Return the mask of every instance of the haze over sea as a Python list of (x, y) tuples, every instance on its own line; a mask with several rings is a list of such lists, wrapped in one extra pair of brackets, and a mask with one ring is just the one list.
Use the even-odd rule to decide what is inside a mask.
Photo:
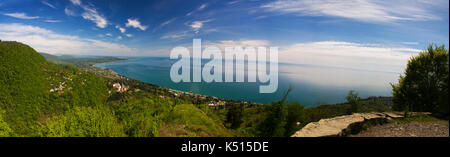
[[(307, 106), (311, 106), (324, 103), (331, 104), (345, 102), (345, 97), (351, 89), (357, 91), (362, 98), (373, 96), (391, 96), (391, 88), (389, 83), (397, 80), (400, 73), (372, 71), (368, 71), (320, 66), (293, 64), (279, 64), (279, 78), (278, 89), (275, 93), (265, 94), (260, 94), (259, 89), (260, 83), (251, 83), (247, 82), (237, 83), (221, 82), (205, 83), (204, 81), (200, 83), (186, 82), (175, 83), (170, 80), (170, 67), (178, 60), (171, 60), (165, 57), (145, 57), (141, 58), (94, 65), (97, 67), (107, 68), (116, 72), (121, 75), (141, 81), (152, 84), (172, 89), (228, 99), (237, 100), (248, 101), (260, 103), (270, 103), (281, 99), (290, 86), (294, 88), (288, 97), (289, 102), (299, 102)], [(204, 64), (208, 61), (201, 61)]]

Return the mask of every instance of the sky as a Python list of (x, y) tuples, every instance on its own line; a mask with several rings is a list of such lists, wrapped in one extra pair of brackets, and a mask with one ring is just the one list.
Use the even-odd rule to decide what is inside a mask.
[(219, 46), (279, 46), (279, 60), (286, 63), (319, 65), (323, 66), (394, 72), (402, 71), (410, 57), (415, 55), (432, 43), (449, 45), (449, 0), (443, 0), (276, 0), (272, 1), (266, 0), (166, 0), (162, 1), (126, 0), (0, 0), (0, 40), (14, 40), (30, 45), (38, 51), (53, 54), (97, 55), (112, 56), (168, 56), (171, 49), (177, 46), (190, 46), (194, 38), (202, 39), (203, 44)]

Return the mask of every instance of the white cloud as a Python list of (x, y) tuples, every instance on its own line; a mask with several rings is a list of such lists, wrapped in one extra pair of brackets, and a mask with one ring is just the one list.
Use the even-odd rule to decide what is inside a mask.
[(200, 6), (198, 7), (200, 8), (196, 9), (200, 11), (207, 7), (207, 4), (203, 4)]
[[(311, 65), (319, 67), (323, 67), (343, 69), (350, 69), (370, 71), (390, 72), (399, 73), (403, 71), (409, 58), (418, 54), (421, 50), (404, 47), (386, 47), (375, 44), (364, 44), (347, 42), (333, 41), (323, 41), (321, 42), (313, 42), (297, 43), (279, 47), (279, 62), (286, 63), (304, 65)], [(223, 40), (214, 42), (204, 41), (202, 46), (205, 48), (211, 46), (217, 47), (224, 51), (226, 47), (266, 47), (268, 48), (276, 45), (271, 45), (269, 41), (265, 40)]]
[(54, 9), (55, 9), (57, 8), (53, 5), (46, 1), (41, 1), (43, 4)]
[[(85, 5), (79, 0), (71, 0), (72, 4), (77, 5), (75, 6), (80, 6), (84, 11), (81, 15), (84, 19), (89, 20), (97, 24), (95, 25), (100, 28), (105, 28), (108, 24), (108, 22), (106, 18), (97, 11), (98, 10), (94, 8), (93, 5)], [(67, 8), (66, 7), (65, 12), (68, 15), (74, 16), (75, 14)]]
[(64, 10), (65, 14), (69, 16), (76, 16), (76, 13), (72, 10), (66, 7)]
[(89, 20), (93, 21), (99, 28), (104, 28), (108, 25), (108, 21), (104, 17), (99, 14), (98, 13), (95, 9), (91, 8), (85, 8), (85, 12), (82, 15), (83, 18)]
[(122, 36), (118, 36), (117, 39), (120, 40), (122, 39)]
[(132, 37), (134, 35), (130, 34), (124, 34), (128, 37)]
[(197, 34), (201, 28), (202, 28), (204, 23), (212, 21), (213, 20), (204, 20), (202, 21), (195, 21), (193, 22), (189, 25)]
[(299, 43), (284, 47), (279, 49), (279, 61), (282, 62), (297, 64), (303, 64), (323, 66), (359, 69), (366, 70), (370, 70), (390, 72), (401, 72), (405, 66), (410, 57), (417, 54), (420, 50), (402, 47), (387, 47), (368, 45), (356, 43), (332, 41), (324, 41), (320, 42)]
[(69, 0), (75, 5), (81, 6), (79, 5), (81, 5), (81, 1), (79, 0)]
[(54, 54), (74, 54), (93, 55), (91, 54), (100, 55), (133, 55), (139, 50), (132, 48), (128, 47), (124, 45), (96, 40), (85, 38), (81, 38), (77, 36), (64, 35), (53, 32), (53, 31), (35, 26), (21, 24), (15, 23), (4, 23), (0, 25), (0, 39), (3, 40), (14, 41), (18, 41), (29, 45), (35, 49), (40, 52), (44, 52)]
[(104, 35), (109, 36), (113, 36), (111, 33), (107, 33)]
[(120, 30), (121, 33), (125, 33), (126, 31), (126, 29), (121, 27), (117, 25), (116, 26), (115, 28)]
[(406, 41), (408, 42), (401, 42), (401, 44), (408, 45), (417, 45), (420, 43), (418, 42), (412, 42)]
[(41, 17), (37, 16), (28, 16), (24, 13), (5, 13), (2, 15), (4, 15), (16, 18), (23, 19), (37, 19)]
[[(279, 0), (260, 6), (264, 9), (268, 11), (290, 14), (295, 14), (301, 16), (331, 16), (351, 19), (368, 22), (384, 22), (407, 21), (418, 21), (439, 19), (439, 17), (434, 15), (430, 12), (435, 5), (423, 0), (401, 0), (397, 1), (383, 0), (346, 0), (342, 1), (330, 0)], [(432, 1), (435, 3), (446, 3), (448, 6), (448, 1)]]
[(130, 18), (126, 24), (126, 27), (130, 27), (137, 28), (144, 31), (149, 27), (147, 26), (142, 26), (139, 20), (137, 19), (132, 19)]

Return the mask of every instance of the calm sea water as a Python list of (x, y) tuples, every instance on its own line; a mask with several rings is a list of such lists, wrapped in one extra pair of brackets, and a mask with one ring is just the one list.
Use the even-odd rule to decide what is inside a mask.
[(395, 82), (400, 74), (385, 72), (377, 72), (335, 68), (305, 65), (279, 64), (279, 82), (278, 89), (275, 93), (267, 94), (262, 94), (258, 93), (260, 84), (247, 82), (239, 83), (204, 83), (185, 83), (187, 82), (175, 83), (170, 80), (170, 69), (172, 65), (177, 60), (170, 60), (169, 58), (155, 57), (148, 57), (135, 59), (94, 65), (97, 67), (108, 68), (124, 76), (145, 82), (173, 89), (205, 95), (229, 99), (249, 101), (261, 103), (270, 103), (274, 101), (280, 100), (289, 87), (294, 87), (287, 99), (291, 102), (296, 101), (309, 106), (325, 103), (331, 104), (345, 102), (345, 97), (351, 89), (358, 92), (361, 97), (376, 96), (391, 96), (391, 91), (390, 82)]

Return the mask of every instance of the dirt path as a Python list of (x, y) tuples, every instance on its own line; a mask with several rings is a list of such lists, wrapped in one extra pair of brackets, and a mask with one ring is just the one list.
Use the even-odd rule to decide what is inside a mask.
[(439, 121), (425, 122), (421, 122), (415, 121), (407, 123), (396, 123), (396, 122), (372, 127), (356, 135), (352, 135), (349, 137), (449, 137), (449, 120), (437, 120)]

